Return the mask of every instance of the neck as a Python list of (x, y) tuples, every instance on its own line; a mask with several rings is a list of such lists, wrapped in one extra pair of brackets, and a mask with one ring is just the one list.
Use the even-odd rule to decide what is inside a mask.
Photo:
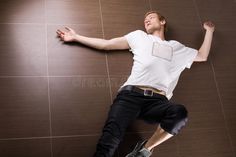
[(152, 35), (156, 36), (162, 39), (163, 40), (165, 40), (164, 31), (162, 30), (157, 30), (153, 32)]

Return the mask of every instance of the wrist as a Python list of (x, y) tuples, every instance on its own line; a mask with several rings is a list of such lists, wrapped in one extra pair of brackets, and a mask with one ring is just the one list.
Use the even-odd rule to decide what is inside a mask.
[(73, 40), (79, 42), (80, 36), (81, 35), (75, 34), (73, 38)]
[(209, 33), (213, 33), (214, 31), (214, 29), (206, 29), (206, 32)]

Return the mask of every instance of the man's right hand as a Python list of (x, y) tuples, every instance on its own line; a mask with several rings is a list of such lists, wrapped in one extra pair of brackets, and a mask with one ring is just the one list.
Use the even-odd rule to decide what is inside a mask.
[(58, 29), (56, 33), (57, 33), (57, 34), (63, 41), (68, 42), (72, 42), (76, 40), (76, 36), (77, 36), (76, 32), (72, 29), (68, 27), (65, 27), (66, 31), (61, 31), (63, 30)]

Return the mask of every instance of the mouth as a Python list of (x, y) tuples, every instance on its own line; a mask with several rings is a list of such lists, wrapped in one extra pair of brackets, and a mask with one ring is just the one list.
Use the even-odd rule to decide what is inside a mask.
[(145, 25), (147, 26), (145, 27), (148, 27), (152, 24), (149, 23)]

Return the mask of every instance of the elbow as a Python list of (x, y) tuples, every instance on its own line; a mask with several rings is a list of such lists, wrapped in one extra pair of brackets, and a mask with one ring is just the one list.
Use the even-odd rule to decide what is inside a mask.
[(209, 56), (203, 55), (200, 56), (200, 57), (202, 61), (203, 62), (207, 61), (208, 57)]
[(202, 55), (204, 54), (200, 52), (200, 49), (198, 52), (197, 59), (198, 61), (203, 62), (207, 61), (208, 60), (208, 56), (204, 55)]
[(202, 62), (206, 62), (207, 61), (207, 57), (199, 57), (197, 60), (197, 61)]
[(208, 57), (206, 56), (200, 56), (200, 60), (203, 62), (207, 61)]

